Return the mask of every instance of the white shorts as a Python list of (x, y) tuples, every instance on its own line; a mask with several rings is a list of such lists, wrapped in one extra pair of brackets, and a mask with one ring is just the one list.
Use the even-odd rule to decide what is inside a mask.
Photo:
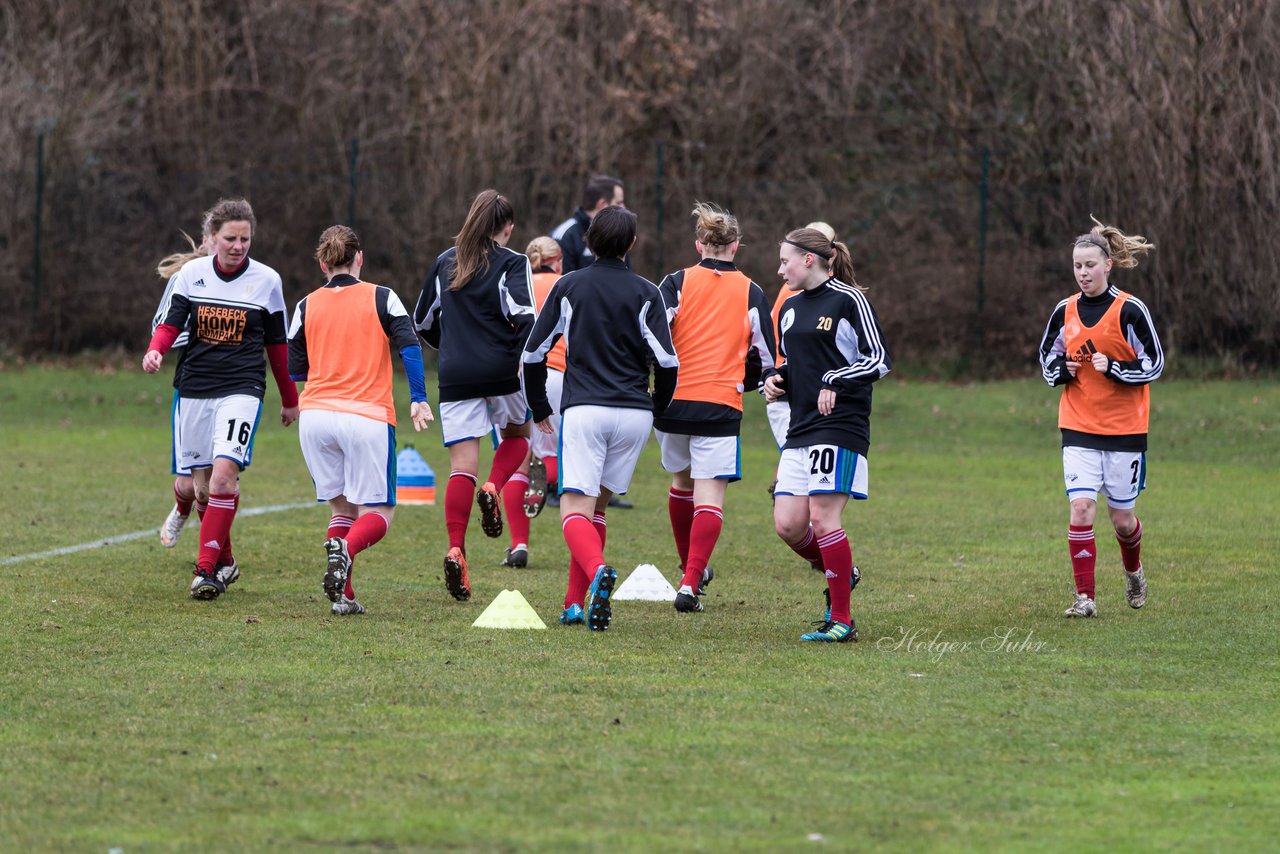
[(1064, 483), (1069, 501), (1082, 498), (1096, 501), (1099, 494), (1106, 495), (1108, 506), (1114, 509), (1129, 509), (1133, 507), (1140, 492), (1145, 488), (1146, 466), (1144, 452), (1106, 451), (1067, 446), (1063, 448)]
[(529, 420), (530, 416), (523, 390), (506, 395), (440, 403), (439, 410), (444, 443), (446, 447), (459, 442), (488, 435), (494, 426), (502, 427), (524, 424)]
[(562, 492), (575, 492), (594, 497), (599, 496), (601, 486), (616, 494), (623, 494), (628, 490), (636, 463), (647, 441), (654, 418), (650, 410), (589, 405), (573, 406), (563, 415), (560, 454), (559, 482)]
[(773, 402), (767, 404), (766, 413), (776, 443), (780, 449), (785, 444), (790, 420), (790, 406), (788, 401), (782, 400)]
[(548, 369), (546, 388), (548, 398), (553, 410), (550, 421), (554, 429), (552, 434), (544, 434), (535, 427), (532, 432), (531, 445), (533, 456), (539, 459), (557, 455), (561, 428), (560, 406), (564, 379), (564, 373), (553, 369)]
[(856, 452), (830, 444), (791, 449), (783, 449), (779, 463), (774, 495), (809, 495), (835, 493), (846, 493), (856, 499), (866, 499), (868, 494), (868, 467), (866, 458)]
[(214, 459), (221, 457), (233, 460), (242, 471), (250, 465), (253, 445), (262, 409), (262, 400), (249, 395), (231, 395), (218, 398), (178, 398), (175, 405), (174, 418), (175, 473), (212, 467)]
[(709, 437), (667, 433), (655, 430), (661, 450), (661, 460), (663, 468), (670, 473), (676, 473), (689, 469), (693, 480), (723, 479), (735, 481), (741, 479), (740, 436)]
[(351, 413), (308, 409), (299, 415), (299, 438), (304, 459), (316, 488), (317, 501), (325, 501), (341, 496), (356, 505), (394, 505), (396, 496), (395, 429), (391, 424)]
[(191, 477), (191, 468), (182, 462), (182, 451), (178, 443), (179, 429), (179, 421), (178, 417), (180, 409), (179, 405), (180, 399), (179, 394), (175, 388), (173, 395), (173, 401), (171, 409), (171, 471), (175, 476)]

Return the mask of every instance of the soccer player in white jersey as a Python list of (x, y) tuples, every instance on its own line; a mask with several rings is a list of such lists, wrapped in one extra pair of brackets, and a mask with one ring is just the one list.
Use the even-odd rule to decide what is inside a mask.
[(280, 277), (273, 269), (248, 257), (257, 220), (247, 200), (220, 200), (207, 214), (212, 239), (211, 255), (189, 261), (179, 270), (163, 321), (157, 327), (142, 362), (144, 371), (156, 373), (181, 330), (188, 329), (189, 341), (179, 381), (178, 411), (174, 419), (181, 464), (192, 470), (197, 499), (209, 503), (200, 528), (200, 547), (190, 594), (195, 599), (216, 599), (240, 574), (237, 566), (229, 574), (218, 571), (218, 560), (229, 535), (239, 501), (238, 477), (249, 466), (265, 393), (265, 348), (281, 397), (280, 420), (287, 428), (298, 416), (297, 388), (288, 377), (285, 308)]

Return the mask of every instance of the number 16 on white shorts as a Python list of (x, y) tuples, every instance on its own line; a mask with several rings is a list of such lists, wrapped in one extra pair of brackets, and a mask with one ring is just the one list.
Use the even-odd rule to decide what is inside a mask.
[(869, 478), (867, 461), (865, 457), (851, 450), (834, 445), (827, 444), (783, 449), (779, 463), (774, 495), (808, 495), (832, 493), (845, 493), (856, 499), (867, 499)]
[(195, 469), (212, 467), (214, 458), (221, 457), (231, 459), (243, 470), (251, 464), (253, 442), (261, 415), (262, 401), (251, 395), (230, 395), (218, 398), (180, 398), (174, 420), (176, 433), (175, 446), (180, 454), (179, 464), (185, 468)]

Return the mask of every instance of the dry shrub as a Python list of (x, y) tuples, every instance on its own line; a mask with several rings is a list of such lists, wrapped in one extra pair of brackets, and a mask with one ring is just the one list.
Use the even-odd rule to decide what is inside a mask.
[[(1093, 215), (1156, 240), (1153, 263), (1118, 280), (1148, 301), (1170, 349), (1274, 362), (1280, 310), (1280, 250), (1272, 236), (1277, 195), (1280, 52), (1276, 14), (1265, 0), (1031, 1), (968, 4), (758, 0), (712, 6), (665, 0), (437, 0), (244, 0), (229, 4), (107, 0), (56, 4), (12, 0), (0, 14), (0, 206), (0, 334), (25, 352), (68, 351), (120, 342), (140, 349), (160, 285), (149, 268), (198, 226), (199, 212), (219, 196), (244, 193), (260, 215), (254, 255), (282, 271), (290, 303), (317, 282), (309, 251), (324, 226), (351, 218), (369, 248), (368, 275), (414, 299), (422, 271), (451, 240), (475, 191), (496, 186), (517, 204), (517, 244), (550, 229), (572, 209), (586, 173), (621, 174), (643, 227), (635, 266), (652, 277), (692, 261), (689, 209), (695, 198), (715, 201), (737, 212), (747, 234), (741, 265), (770, 290), (776, 289), (776, 241), (789, 229), (818, 217), (830, 221), (850, 244), (899, 359), (964, 360), (1016, 371), (1027, 364), (1052, 302), (1070, 291), (1069, 243)], [(40, 291), (33, 299), (35, 138), (43, 132), (47, 146)], [(990, 151), (984, 313), (978, 316), (979, 180), (983, 149)], [(655, 173), (659, 142), (664, 152), (662, 183)]]

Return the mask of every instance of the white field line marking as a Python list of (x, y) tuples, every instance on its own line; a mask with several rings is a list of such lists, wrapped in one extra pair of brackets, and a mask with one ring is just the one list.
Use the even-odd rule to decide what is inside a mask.
[[(159, 528), (118, 535), (89, 542), (42, 552), (10, 557), (0, 561), (0, 566), (8, 566), (33, 560), (70, 554), (148, 537), (158, 537)], [(319, 502), (276, 505), (238, 510), (237, 517), (254, 516), (283, 511), (317, 506)]]

